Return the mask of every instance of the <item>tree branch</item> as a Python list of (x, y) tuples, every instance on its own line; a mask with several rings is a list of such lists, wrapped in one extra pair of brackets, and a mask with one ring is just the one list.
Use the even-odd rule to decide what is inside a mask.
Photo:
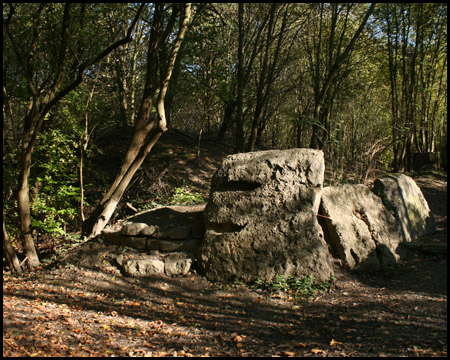
[(136, 23), (143, 9), (145, 4), (141, 4), (141, 5), (134, 19), (127, 32), (126, 37), (117, 41), (105, 49), (96, 56), (91, 59), (86, 61), (79, 65), (78, 70), (78, 75), (76, 79), (56, 94), (45, 106), (44, 112), (46, 112), (55, 104), (62, 98), (79, 85), (82, 81), (84, 77), (84, 72), (87, 68), (96, 63), (110, 53), (120, 46), (132, 41), (133, 41), (131, 34)]
[(164, 104), (165, 95), (166, 95), (173, 68), (182, 42), (191, 16), (191, 4), (186, 2), (185, 7), (184, 16), (182, 22), (177, 38), (175, 42), (168, 62), (165, 76), (161, 83), (160, 93), (158, 94), (157, 107), (159, 115), (159, 125), (161, 129), (166, 130), (166, 124)]

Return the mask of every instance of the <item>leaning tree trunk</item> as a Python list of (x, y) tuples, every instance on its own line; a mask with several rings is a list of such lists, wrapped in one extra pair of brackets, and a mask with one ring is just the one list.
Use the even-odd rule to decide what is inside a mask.
[[(167, 130), (167, 124), (164, 106), (164, 101), (176, 58), (187, 28), (191, 12), (190, 8), (191, 4), (186, 3), (184, 17), (167, 65), (166, 72), (160, 84), (158, 84), (156, 75), (159, 51), (158, 45), (161, 40), (163, 17), (163, 6), (159, 4), (156, 6), (147, 58), (147, 71), (145, 88), (135, 127), (133, 138), (122, 164), (121, 169), (109, 190), (88, 220), (83, 226), (83, 232), (89, 239), (99, 235), (110, 219), (132, 178), (162, 134)], [(158, 88), (160, 89), (156, 106), (159, 119), (150, 119), (153, 105), (153, 98)]]
[(5, 218), (3, 214), (3, 247), (6, 260), (11, 272), (15, 272), (19, 274), (23, 273), (22, 272), (22, 268), (19, 261), (16, 253), (12, 245), (11, 244), (9, 237), (7, 233), (5, 223)]
[(152, 133), (149, 137), (149, 139), (145, 145), (143, 145), (143, 149), (133, 162), (129, 166), (128, 170), (121, 178), (114, 190), (109, 197), (99, 209), (101, 210), (99, 215), (94, 219), (88, 238), (92, 238), (99, 235), (108, 222), (115, 210), (135, 172), (138, 170), (148, 154), (161, 136), (167, 129), (158, 125), (156, 130), (152, 131)]

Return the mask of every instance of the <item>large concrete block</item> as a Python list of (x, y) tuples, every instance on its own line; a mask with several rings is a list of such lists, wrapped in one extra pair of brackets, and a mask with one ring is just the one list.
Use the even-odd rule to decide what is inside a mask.
[(320, 227), (317, 221), (317, 212), (319, 206), (324, 174), (324, 160), (322, 151), (309, 149), (294, 149), (282, 151), (275, 150), (232, 155), (225, 159), (213, 177), (211, 187), (210, 199), (205, 209), (205, 236), (199, 252), (199, 265), (209, 279), (225, 281), (237, 278), (249, 281), (259, 278), (271, 281), (276, 275), (291, 275), (299, 277), (311, 275), (318, 281), (326, 280), (332, 273), (331, 258)]

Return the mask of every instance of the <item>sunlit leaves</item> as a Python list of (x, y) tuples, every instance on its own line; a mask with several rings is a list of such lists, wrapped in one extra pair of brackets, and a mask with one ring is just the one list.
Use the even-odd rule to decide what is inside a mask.
[(33, 227), (42, 231), (50, 233), (64, 234), (63, 224), (74, 219), (77, 214), (77, 208), (80, 197), (79, 187), (77, 185), (77, 176), (78, 158), (76, 154), (78, 145), (72, 134), (66, 134), (57, 129), (52, 129), (40, 134), (36, 155), (40, 160), (38, 166), (33, 169), (34, 176), (36, 176), (32, 193), (32, 223)]

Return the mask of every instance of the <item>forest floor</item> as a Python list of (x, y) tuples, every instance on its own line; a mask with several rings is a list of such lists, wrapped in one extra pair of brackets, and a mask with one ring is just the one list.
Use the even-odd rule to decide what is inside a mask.
[[(229, 284), (211, 283), (194, 271), (185, 276), (172, 277), (130, 278), (122, 275), (114, 265), (112, 259), (121, 252), (120, 248), (93, 241), (75, 247), (63, 257), (30, 273), (18, 276), (3, 272), (3, 356), (280, 356), (447, 356), (447, 177), (442, 173), (412, 175), (424, 194), (437, 222), (437, 232), (421, 242), (408, 260), (402, 262), (395, 268), (365, 275), (348, 272), (335, 263), (336, 282), (329, 291), (298, 302), (288, 293), (274, 293), (241, 283)], [(145, 167), (138, 175), (135, 183), (158, 180), (159, 192), (164, 193), (164, 187), (187, 185), (206, 193), (211, 175), (227, 148), (217, 149), (215, 156), (206, 153), (196, 160), (197, 149), (184, 147), (180, 139), (161, 143), (156, 152), (158, 164)], [(158, 178), (157, 166), (168, 167), (171, 178)], [(165, 156), (179, 158), (169, 166), (163, 161)]]

